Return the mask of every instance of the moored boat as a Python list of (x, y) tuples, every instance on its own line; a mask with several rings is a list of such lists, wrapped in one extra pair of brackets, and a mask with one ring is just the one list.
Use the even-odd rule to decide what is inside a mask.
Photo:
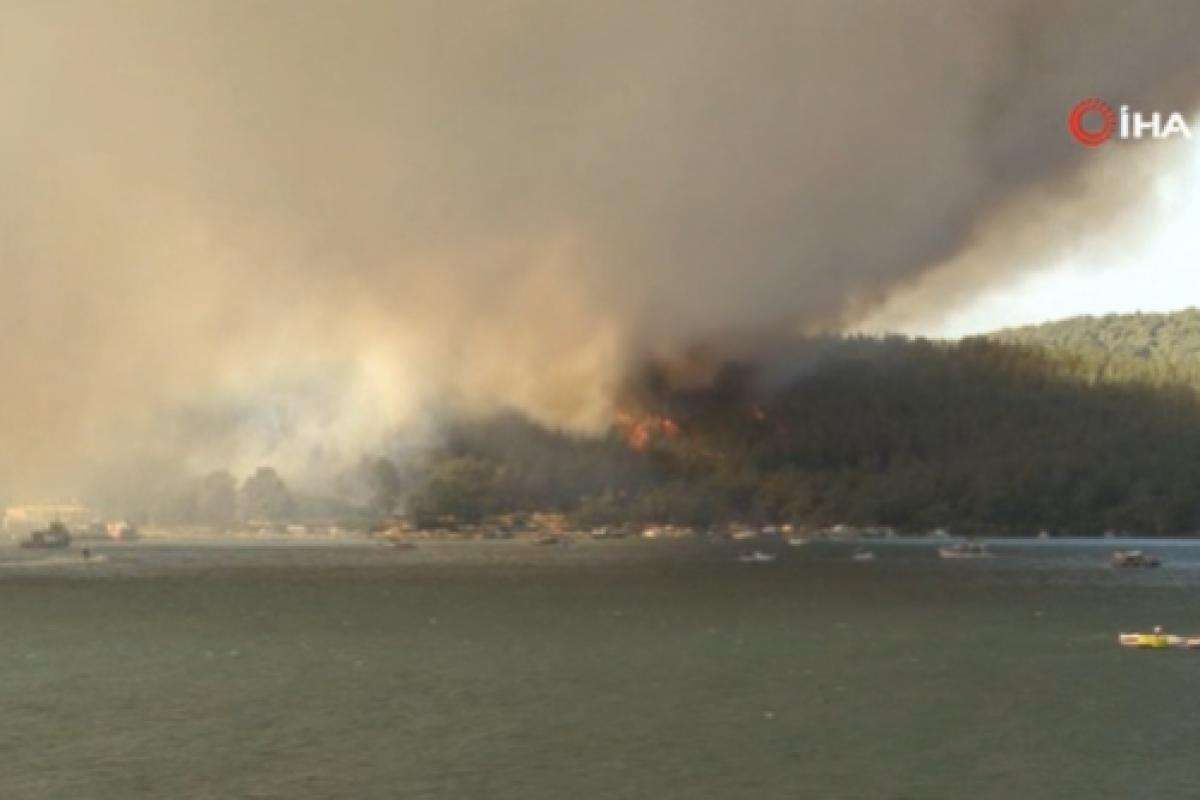
[(1118, 550), (1111, 555), (1111, 564), (1115, 567), (1126, 568), (1139, 567), (1152, 568), (1161, 566), (1161, 560), (1156, 556), (1151, 555), (1139, 550)]
[(954, 544), (937, 548), (939, 557), (946, 559), (970, 559), (989, 558), (994, 556), (982, 543), (974, 542), (959, 542)]
[(756, 564), (765, 564), (772, 563), (778, 558), (775, 554), (766, 552), (759, 550), (752, 551), (754, 552), (739, 554), (738, 559), (739, 563)]
[(1148, 633), (1137, 632), (1133, 633), (1119, 633), (1118, 642), (1123, 647), (1142, 649), (1200, 649), (1200, 637), (1188, 637), (1165, 633), (1160, 627), (1156, 627), (1152, 632)]
[(71, 537), (67, 527), (60, 522), (55, 522), (49, 528), (31, 533), (29, 538), (21, 541), (20, 547), (30, 549), (57, 549), (69, 547), (71, 541)]

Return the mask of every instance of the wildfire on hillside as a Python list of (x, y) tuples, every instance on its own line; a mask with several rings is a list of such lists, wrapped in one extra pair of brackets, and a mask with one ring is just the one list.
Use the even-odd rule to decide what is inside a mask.
[(653, 414), (640, 414), (624, 411), (616, 414), (615, 425), (622, 438), (631, 449), (641, 452), (656, 438), (676, 438), (681, 432), (679, 424), (668, 416)]

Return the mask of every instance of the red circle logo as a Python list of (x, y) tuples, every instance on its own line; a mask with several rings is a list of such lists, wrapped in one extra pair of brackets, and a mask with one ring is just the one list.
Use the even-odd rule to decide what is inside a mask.
[[(1095, 97), (1082, 100), (1071, 109), (1067, 117), (1067, 128), (1073, 137), (1086, 147), (1094, 147), (1098, 146), (1110, 138), (1116, 125), (1116, 116), (1110, 105)], [(1102, 122), (1099, 128), (1090, 131), (1084, 127), (1084, 117), (1090, 113), (1095, 113), (1100, 115)]]

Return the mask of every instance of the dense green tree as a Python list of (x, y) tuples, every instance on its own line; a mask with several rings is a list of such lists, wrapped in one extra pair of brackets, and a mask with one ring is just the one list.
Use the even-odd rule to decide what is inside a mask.
[(270, 467), (259, 467), (253, 475), (246, 479), (240, 491), (239, 502), (242, 518), (248, 521), (277, 522), (287, 521), (293, 513), (294, 501), (288, 488), (274, 469)]
[(498, 501), (497, 486), (499, 479), (497, 467), (482, 458), (467, 456), (459, 456), (437, 460), (429, 466), (428, 472), (409, 499), (409, 511), (422, 526), (433, 527), (445, 522), (478, 523), (487, 513), (503, 510), (503, 504)]

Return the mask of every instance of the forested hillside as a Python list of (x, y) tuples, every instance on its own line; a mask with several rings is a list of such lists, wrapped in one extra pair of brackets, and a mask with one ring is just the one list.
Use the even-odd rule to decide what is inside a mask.
[[(840, 339), (819, 343), (807, 365), (782, 384), (763, 386), (751, 365), (729, 364), (703, 389), (673, 389), (660, 366), (648, 366), (616, 431), (605, 442), (584, 444), (543, 432), (520, 434), (520, 425), (508, 420), (499, 439), (485, 423), (431, 459), (430, 475), (412, 495), (416, 507), (432, 510), (431, 494), (446, 498), (445, 510), (473, 495), (472, 509), (497, 510), (535, 496), (577, 516), (581, 523), (667, 521), (705, 525), (736, 519), (761, 522), (888, 524), (913, 531), (945, 526), (968, 532), (1098, 534), (1107, 530), (1171, 535), (1200, 529), (1200, 406), (1195, 389), (1179, 377), (1195, 369), (1188, 352), (1190, 330), (1200, 336), (1200, 315), (1190, 312), (1177, 318), (1108, 318), (1094, 331), (1086, 320), (1041, 329), (1067, 342), (1114, 341), (1111, 359), (1103, 348), (1008, 343), (981, 338), (952, 343), (899, 339)], [(446, 470), (471, 468), (448, 492)], [(1033, 343), (1037, 330), (1019, 333)]]
[(642, 496), (657, 499), (674, 516), (747, 515), (753, 518), (818, 522), (885, 523), (915, 530), (944, 525), (981, 532), (1029, 532), (1045, 528), (1064, 533), (1095, 533), (1110, 529), (1170, 534), (1200, 528), (1200, 410), (1193, 389), (1111, 383), (1089, 384), (1062, 373), (1058, 361), (1035, 349), (980, 340), (957, 343), (858, 340), (841, 342), (822, 362), (775, 392), (712, 404), (702, 394), (669, 394), (658, 399), (653, 413), (671, 416), (681, 433), (658, 436), (650, 450), (663, 458), (675, 480)]
[(1155, 384), (1184, 383), (1200, 389), (1200, 309), (1191, 309), (1168, 314), (1111, 315), (1102, 317), (1079, 317), (1043, 324), (1003, 330), (993, 335), (997, 341), (1043, 347), (1070, 373), (1089, 380), (1122, 381), (1141, 381)]

